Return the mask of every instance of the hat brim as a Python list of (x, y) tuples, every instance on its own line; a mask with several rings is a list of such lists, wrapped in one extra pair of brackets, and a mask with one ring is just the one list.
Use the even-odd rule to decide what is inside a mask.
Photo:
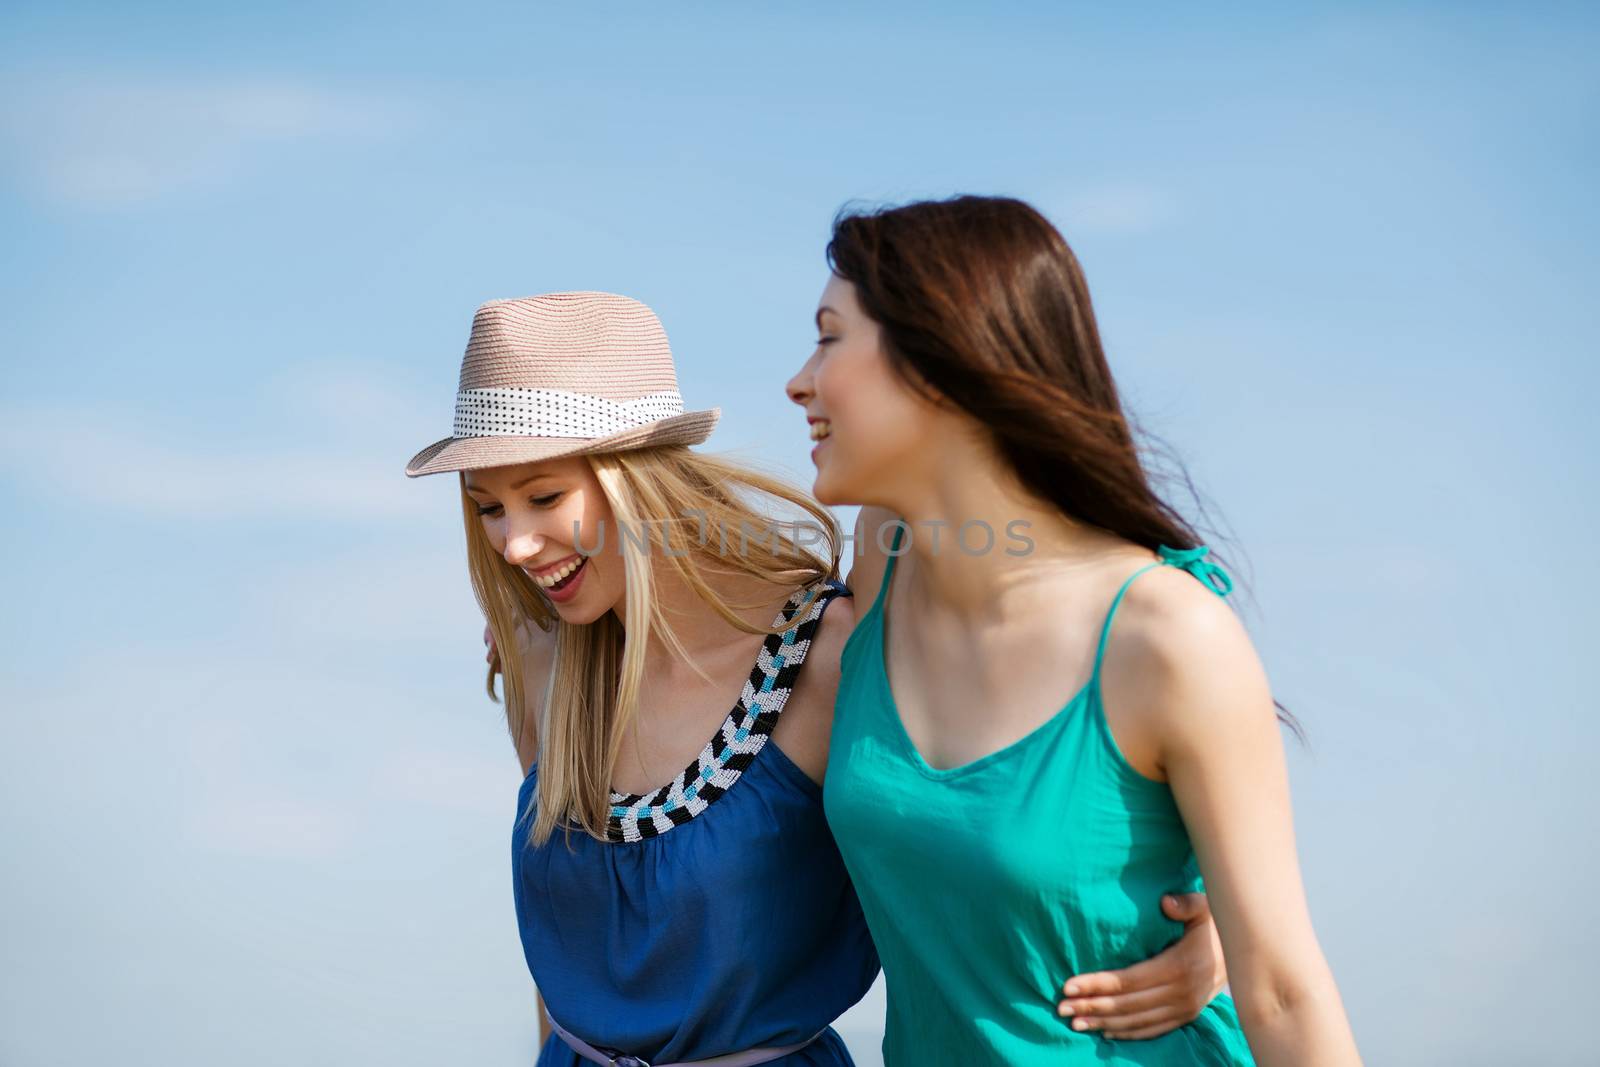
[(668, 445), (692, 445), (701, 443), (709, 437), (720, 416), (720, 407), (681, 414), (600, 438), (563, 438), (524, 436), (451, 437), (438, 441), (419, 452), (407, 465), (405, 472), (409, 477), (510, 465), (554, 458)]

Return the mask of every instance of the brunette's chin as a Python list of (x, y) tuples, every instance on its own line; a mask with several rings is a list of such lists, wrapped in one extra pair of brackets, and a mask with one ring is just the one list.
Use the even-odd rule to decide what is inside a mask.
[(811, 494), (818, 502), (825, 504), (832, 504), (833, 502), (830, 498), (831, 482), (825, 470), (819, 468), (814, 477)]
[(820, 503), (830, 506), (838, 506), (849, 505), (857, 501), (835, 471), (825, 467), (819, 469), (813, 483), (812, 494)]

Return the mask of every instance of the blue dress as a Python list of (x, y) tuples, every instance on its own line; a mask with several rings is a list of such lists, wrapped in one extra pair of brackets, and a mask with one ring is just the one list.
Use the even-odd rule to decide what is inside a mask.
[[(794, 593), (778, 618), (792, 625), (765, 641), (739, 702), (693, 764), (650, 796), (613, 794), (607, 841), (559, 830), (541, 847), (528, 846), (526, 814), (535, 795), (536, 765), (521, 786), (512, 843), (516, 913), (527, 963), (550, 1013), (562, 1027), (590, 1044), (660, 1063), (698, 1060), (754, 1048), (793, 1045), (822, 1032), (822, 1037), (773, 1064), (836, 1067), (853, 1063), (831, 1023), (868, 991), (880, 966), (857, 897), (824, 818), (821, 789), (769, 740), (827, 603), (849, 591), (833, 581)], [(538, 1067), (574, 1067), (586, 1063), (553, 1033), (538, 1058)]]

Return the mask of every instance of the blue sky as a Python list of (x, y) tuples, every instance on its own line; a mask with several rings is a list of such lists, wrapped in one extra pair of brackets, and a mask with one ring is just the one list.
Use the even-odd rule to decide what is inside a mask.
[[(1596, 883), (1592, 647), (1597, 302), (1597, 15), (1585, 5), (1150, 6), (1139, 10), (1048, 4), (562, 6), (9, 5), (0, 13), (0, 477), (5, 595), (0, 598), (0, 946), (0, 1061), (9, 1064), (526, 1064), (536, 1021), (510, 906), (508, 847), (518, 768), (481, 685), (479, 632), (449, 479), (404, 480), (409, 455), (447, 431), (459, 356), (479, 302), (564, 288), (621, 291), (655, 306), (671, 336), (687, 403), (725, 410), (710, 446), (806, 478), (806, 428), (780, 387), (809, 350), (829, 220), (842, 203), (982, 191), (1025, 196), (1057, 221), (1084, 261), (1114, 367), (1136, 416), (1182, 455), (1250, 578), (1242, 606), (1279, 693), (1312, 737), (1291, 752), (1302, 858), (1315, 920), (1369, 1063), (1582, 1063), (1597, 934), (1584, 891)], [(863, 1064), (874, 1063), (881, 990), (841, 1024)]]

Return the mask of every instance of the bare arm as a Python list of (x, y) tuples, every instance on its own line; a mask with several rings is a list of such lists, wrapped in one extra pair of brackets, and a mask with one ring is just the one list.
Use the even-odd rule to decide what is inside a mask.
[(1106, 706), (1128, 709), (1113, 724), (1130, 735), (1127, 751), (1155, 753), (1155, 776), (1168, 780), (1192, 842), (1210, 895), (1240, 1017), (1258, 1064), (1320, 1067), (1361, 1063), (1334, 979), (1317, 942), (1306, 903), (1296, 851), (1287, 771), (1268, 681), (1241, 622), (1221, 602), (1175, 575), (1127, 599), (1131, 610), (1106, 672)]
[[(534, 624), (528, 623), (518, 628), (518, 652), (525, 703), (521, 734), (513, 740), (524, 776), (530, 770), (538, 751), (537, 726), (549, 676), (554, 666), (555, 632), (543, 630)], [(494, 674), (502, 672), (499, 651), (491, 629), (486, 625), (484, 635), (491, 687)]]

